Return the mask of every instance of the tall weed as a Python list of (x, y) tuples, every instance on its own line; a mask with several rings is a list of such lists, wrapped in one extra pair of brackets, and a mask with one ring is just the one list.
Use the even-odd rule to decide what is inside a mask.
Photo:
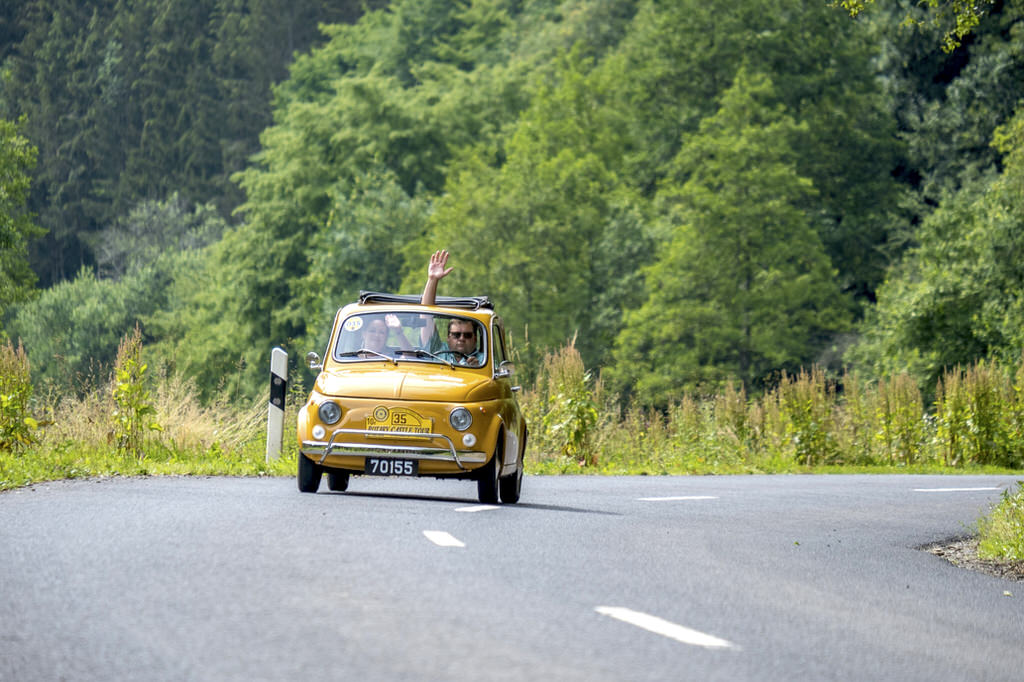
[(961, 369), (957, 366), (954, 370), (945, 372), (938, 382), (936, 390), (936, 401), (934, 410), (936, 430), (935, 443), (942, 461), (946, 466), (955, 467), (964, 465), (967, 460), (966, 446), (968, 446), (971, 417), (970, 394)]
[(834, 386), (827, 382), (823, 370), (813, 367), (810, 371), (801, 370), (795, 378), (784, 374), (772, 396), (779, 406), (782, 427), (785, 437), (784, 441), (790, 450), (792, 459), (797, 463), (809, 466), (817, 464), (830, 464), (836, 462), (838, 451), (832, 414), (835, 404)]
[(535, 443), (542, 448), (542, 457), (559, 457), (578, 462), (582, 465), (593, 465), (597, 463), (596, 452), (590, 446), (590, 441), (599, 416), (591, 375), (585, 370), (581, 356), (572, 341), (559, 350), (547, 353), (542, 361), (534, 391), (525, 396), (526, 408), (532, 427), (531, 433)]
[(903, 373), (880, 380), (876, 388), (877, 395), (875, 412), (877, 421), (876, 438), (880, 445), (887, 464), (905, 466), (918, 463), (925, 459), (922, 455), (929, 429), (930, 422), (923, 408), (923, 402), (918, 384), (910, 375)]
[[(600, 381), (589, 390), (589, 374), (570, 346), (547, 357), (533, 388), (525, 392), (523, 404), (531, 430), (530, 459), (542, 469), (559, 471), (584, 470), (647, 473), (705, 473), (731, 471), (790, 471), (819, 466), (952, 467), (975, 466), (1024, 467), (1024, 358), (1014, 372), (1001, 371), (994, 363), (980, 363), (968, 369), (948, 372), (936, 388), (936, 403), (927, 410), (919, 385), (909, 374), (894, 375), (871, 384), (850, 371), (834, 383), (817, 367), (781, 377), (777, 386), (763, 395), (748, 397), (741, 388), (728, 386), (716, 396), (700, 397), (683, 394), (663, 412), (631, 405), (621, 409), (610, 396), (600, 395)], [(587, 416), (581, 419), (572, 407), (585, 403)]]
[(119, 345), (115, 365), (112, 386), (112, 395), (114, 408), (111, 414), (113, 438), (120, 453), (141, 460), (145, 455), (143, 444), (145, 430), (162, 430), (153, 417), (156, 411), (145, 381), (148, 366), (142, 360), (141, 354), (142, 348), (141, 331), (137, 325), (132, 332), (123, 337)]
[(0, 451), (19, 452), (38, 441), (40, 423), (31, 413), (33, 394), (33, 387), (31, 383), (29, 361), (20, 342), (16, 348), (9, 339), (0, 345)]

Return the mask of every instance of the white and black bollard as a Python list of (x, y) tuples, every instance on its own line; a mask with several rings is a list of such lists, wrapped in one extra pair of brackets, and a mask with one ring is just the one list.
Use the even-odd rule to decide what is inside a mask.
[(287, 389), (287, 352), (276, 346), (272, 351), (271, 362), (270, 398), (268, 406), (267, 438), (266, 449), (266, 461), (280, 457), (283, 440), (283, 429), (286, 389)]

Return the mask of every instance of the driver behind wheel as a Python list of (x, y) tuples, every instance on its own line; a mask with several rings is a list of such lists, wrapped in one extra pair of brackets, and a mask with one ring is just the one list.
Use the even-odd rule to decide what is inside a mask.
[(452, 319), (449, 325), (447, 340), (448, 349), (442, 350), (436, 353), (443, 358), (457, 364), (474, 367), (480, 366), (484, 360), (484, 352), (476, 350), (477, 343), (475, 325), (470, 320)]

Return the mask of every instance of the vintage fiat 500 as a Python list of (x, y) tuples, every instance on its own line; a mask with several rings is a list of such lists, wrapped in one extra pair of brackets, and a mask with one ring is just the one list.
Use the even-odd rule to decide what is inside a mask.
[(319, 372), (307, 404), (299, 411), (297, 428), (300, 451), (297, 476), (299, 491), (316, 493), (325, 472), (330, 491), (346, 491), (351, 476), (410, 476), (475, 479), (481, 503), (515, 503), (520, 499), (527, 426), (519, 408), (503, 323), (487, 297), (437, 297), (436, 306), (421, 306), (418, 297), (362, 291), (358, 302), (343, 307), (337, 313), (324, 360), (315, 353), (307, 354), (310, 369)]

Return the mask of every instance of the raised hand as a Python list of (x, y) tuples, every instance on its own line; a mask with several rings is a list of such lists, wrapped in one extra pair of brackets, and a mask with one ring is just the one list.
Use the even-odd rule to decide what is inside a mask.
[(438, 250), (432, 255), (428, 266), (428, 278), (435, 280), (440, 279), (448, 275), (453, 269), (453, 267), (446, 267), (449, 254), (446, 250)]

